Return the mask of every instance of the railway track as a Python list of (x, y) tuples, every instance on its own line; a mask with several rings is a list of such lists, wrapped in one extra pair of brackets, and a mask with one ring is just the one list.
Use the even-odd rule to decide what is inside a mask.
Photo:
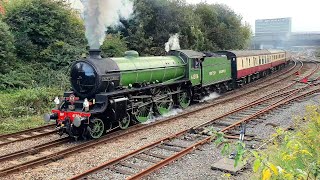
[(56, 126), (52, 124), (50, 125), (43, 126), (36, 128), (30, 129), (14, 133), (2, 135), (0, 135), (0, 147), (13, 143), (30, 139), (37, 138), (48, 135), (56, 133), (57, 131), (53, 129)]
[[(261, 121), (260, 117), (269, 112), (277, 108), (280, 108), (288, 103), (304, 97), (309, 96), (320, 91), (319, 87), (304, 86), (305, 87), (275, 95), (247, 105), (212, 120), (208, 122), (180, 132), (176, 134), (164, 138), (158, 141), (145, 146), (137, 150), (107, 162), (99, 166), (89, 170), (70, 179), (73, 179), (71, 180), (84, 178), (93, 179), (89, 176), (96, 173), (95, 178), (105, 177), (106, 176), (111, 178), (118, 177), (129, 179), (139, 179), (163, 167), (189, 153), (200, 146), (201, 146), (212, 141), (212, 136), (205, 130), (212, 126), (216, 130), (225, 133), (227, 138), (236, 138), (233, 130), (241, 124), (251, 121), (257, 124)], [(102, 176), (96, 175), (100, 172)]]
[[(180, 114), (180, 115), (176, 116), (154, 123), (147, 125), (137, 125), (134, 127), (125, 131), (121, 131), (109, 134), (108, 133), (108, 137), (105, 137), (96, 141), (89, 141), (81, 144), (77, 146), (60, 151), (49, 155), (44, 157), (38, 158), (32, 161), (27, 162), (14, 166), (0, 170), (0, 176), (6, 175), (16, 171), (41, 164), (50, 162), (67, 156), (73, 153), (78, 152), (84, 149), (100, 144), (105, 143), (115, 138), (118, 138), (129, 134), (135, 132), (154, 126), (167, 122), (171, 121), (178, 118), (197, 112), (200, 109), (196, 109), (196, 110)], [(0, 162), (10, 159), (18, 157), (32, 153), (36, 153), (46, 148), (65, 143), (67, 141), (65, 140), (55, 141), (51, 143), (53, 144), (48, 143), (41, 145), (22, 151), (0, 157)], [(222, 103), (221, 100), (217, 103), (209, 104), (201, 109), (206, 109), (214, 106), (217, 104)], [(225, 102), (233, 100), (235, 97), (231, 98), (226, 98)], [(258, 87), (260, 88), (264, 88), (269, 86)], [(289, 72), (296, 67), (292, 67)], [(283, 79), (278, 79), (279, 82)], [(274, 82), (268, 85), (274, 84)], [(256, 91), (257, 89), (252, 90)], [(300, 68), (301, 70), (302, 64)], [(287, 78), (289, 77), (284, 77)]]

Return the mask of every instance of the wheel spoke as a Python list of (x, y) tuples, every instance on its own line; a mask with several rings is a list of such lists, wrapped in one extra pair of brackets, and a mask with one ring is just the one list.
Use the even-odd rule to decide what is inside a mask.
[(130, 123), (130, 116), (128, 113), (127, 116), (121, 120), (119, 121), (119, 125), (121, 129), (127, 129), (129, 127)]
[[(181, 108), (185, 108), (189, 106), (191, 102), (190, 93), (189, 94), (186, 90), (182, 90), (178, 95), (178, 101), (180, 102), (178, 102)], [(181, 88), (178, 88), (179, 91)]]
[(154, 96), (156, 100), (155, 102), (158, 113), (161, 115), (168, 113), (172, 108), (173, 106), (173, 101), (171, 91), (170, 89), (166, 87), (167, 88), (158, 89), (157, 92)]
[(94, 139), (100, 138), (103, 135), (104, 131), (104, 124), (102, 120), (100, 119), (95, 119), (92, 124), (91, 127), (92, 127), (90, 131), (89, 132), (90, 137)]
[(135, 116), (136, 120), (142, 123), (148, 121), (146, 120), (150, 119), (151, 115), (152, 103), (147, 103), (149, 104), (144, 105), (146, 106), (138, 107), (135, 113)]

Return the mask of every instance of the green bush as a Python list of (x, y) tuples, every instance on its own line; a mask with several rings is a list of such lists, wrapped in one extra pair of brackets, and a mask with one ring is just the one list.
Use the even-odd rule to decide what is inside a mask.
[(53, 106), (53, 101), (54, 97), (62, 94), (61, 90), (54, 88), (36, 88), (32, 89), (25, 89), (17, 90), (6, 92), (2, 91), (0, 95), (0, 118), (15, 117), (19, 117), (27, 115), (34, 115), (43, 113), (49, 111)]
[(10, 27), (11, 30), (14, 34), (16, 39), (15, 44), (17, 51), (17, 56), (24, 61), (29, 62), (38, 62), (56, 69), (67, 65), (81, 56), (82, 53), (85, 52), (87, 43), (84, 32), (84, 26), (82, 21), (78, 15), (62, 0), (11, 0), (6, 7), (6, 13), (4, 20)]
[(14, 69), (9, 72), (5, 74), (0, 74), (0, 90), (13, 89), (26, 88), (49, 87), (56, 88), (64, 90), (70, 87), (69, 78), (68, 67), (61, 68), (58, 70), (54, 70), (43, 65), (39, 63), (30, 64), (26, 65), (22, 63), (17, 63)]
[(255, 160), (260, 160), (260, 163), (256, 163), (256, 170), (260, 170), (258, 172), (259, 176), (266, 180), (271, 179), (279, 180), (312, 179), (320, 179), (320, 138), (319, 134), (320, 124), (320, 108), (316, 106), (308, 106), (306, 116), (303, 118), (298, 118), (297, 124), (299, 124), (295, 132), (282, 131), (278, 131), (277, 136), (280, 136), (273, 143), (273, 145), (268, 147), (268, 152), (261, 157)]
[(15, 52), (14, 42), (14, 38), (12, 34), (9, 29), (8, 25), (0, 20), (0, 62), (1, 66), (0, 70), (0, 74), (3, 74), (10, 71), (12, 68), (12, 64), (14, 64), (15, 59), (14, 50)]

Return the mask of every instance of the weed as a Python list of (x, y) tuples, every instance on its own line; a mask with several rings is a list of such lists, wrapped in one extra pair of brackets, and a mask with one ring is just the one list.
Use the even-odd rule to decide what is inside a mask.
[(267, 151), (246, 150), (244, 143), (238, 142), (232, 146), (224, 139), (223, 134), (215, 132), (215, 144), (219, 144), (224, 143), (224, 147), (221, 153), (229, 152), (231, 147), (237, 150), (235, 161), (235, 166), (241, 161), (245, 161), (249, 159), (253, 159), (253, 170), (255, 174), (252, 174), (254, 178), (266, 180), (273, 179), (293, 180), (294, 179), (320, 179), (320, 138), (319, 134), (320, 126), (320, 109), (315, 106), (308, 106), (306, 109), (306, 116), (295, 123), (297, 131), (293, 132), (286, 131), (282, 129), (277, 129), (276, 133), (273, 135), (272, 142)]

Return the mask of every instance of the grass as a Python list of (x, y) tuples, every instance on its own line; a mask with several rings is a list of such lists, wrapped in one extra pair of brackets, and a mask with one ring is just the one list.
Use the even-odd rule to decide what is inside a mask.
[(5, 134), (12, 133), (20, 131), (27, 129), (34, 128), (44, 125), (45, 125), (45, 123), (42, 117), (43, 116), (36, 115), (34, 116), (25, 116), (16, 118), (12, 117), (6, 118), (1, 120), (0, 123), (0, 134)]
[(55, 96), (60, 96), (63, 94), (60, 89), (50, 88), (34, 88), (32, 89), (24, 89), (4, 91), (0, 91), (0, 134), (11, 133), (27, 129), (36, 127), (44, 124), (42, 117), (44, 113), (49, 112), (54, 106), (53, 100)]

